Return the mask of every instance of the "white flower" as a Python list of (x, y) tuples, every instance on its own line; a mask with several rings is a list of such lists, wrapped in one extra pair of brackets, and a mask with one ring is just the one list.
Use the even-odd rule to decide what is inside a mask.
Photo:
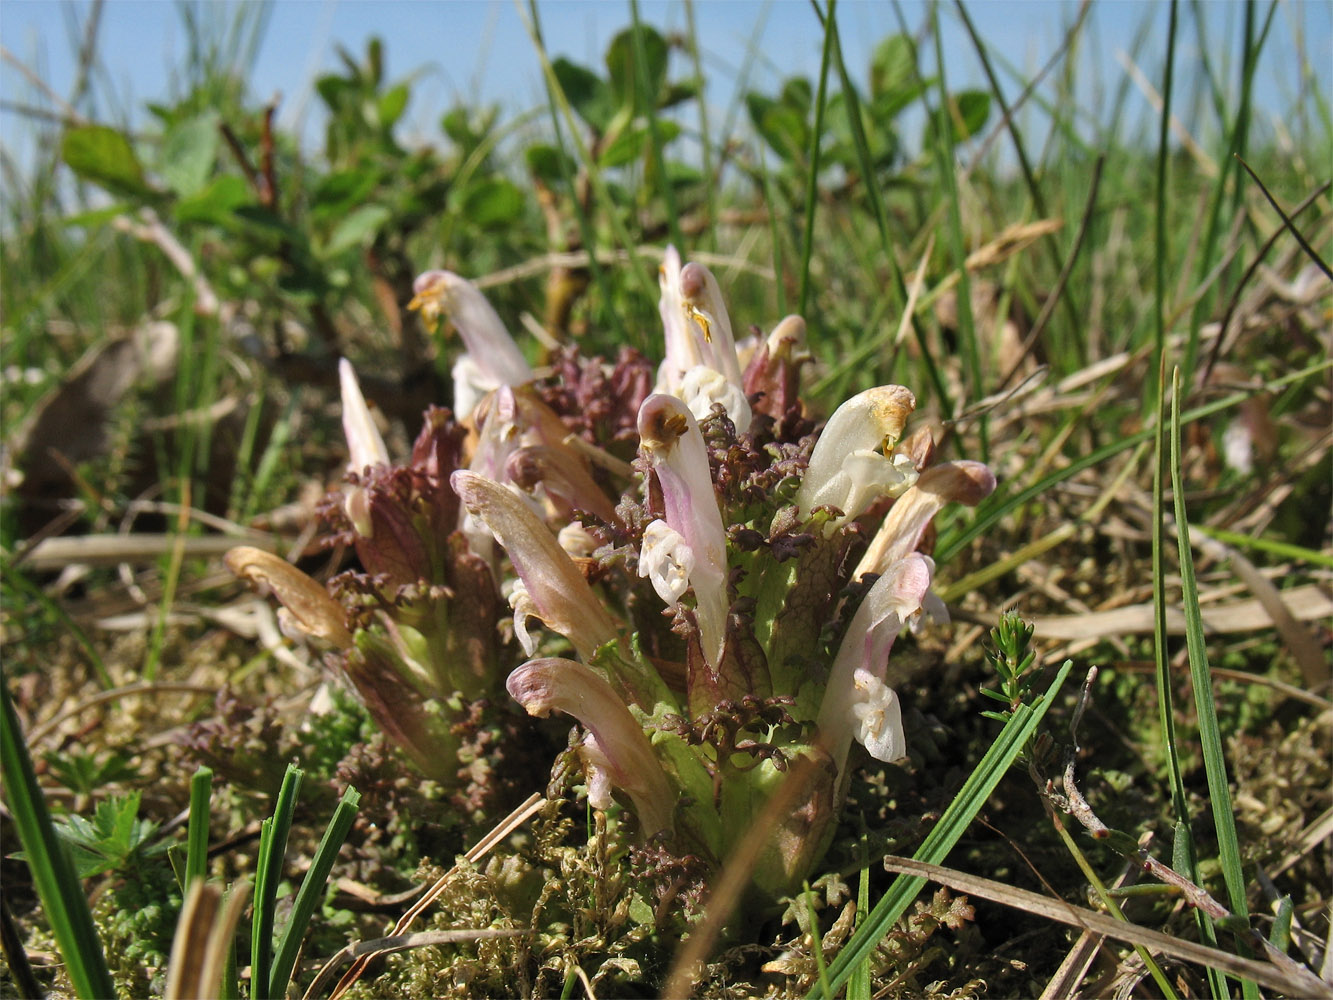
[[(713, 487), (706, 446), (694, 416), (679, 398), (664, 394), (652, 394), (641, 405), (638, 416), (640, 445), (658, 478), (665, 507), (665, 524), (680, 540), (670, 539), (659, 529), (654, 529), (653, 546), (659, 550), (648, 552), (648, 573), (653, 575), (654, 586), (665, 601), (669, 592), (678, 600), (684, 589), (677, 590), (681, 571), (694, 591), (702, 651), (708, 664), (716, 669), (725, 647), (727, 598), (726, 536)], [(679, 568), (669, 571), (668, 556)]]
[(694, 553), (683, 536), (660, 519), (655, 519), (645, 529), (640, 551), (638, 572), (641, 577), (648, 577), (659, 596), (668, 606), (677, 603), (689, 586), (689, 578), (695, 564)]
[(856, 727), (855, 739), (864, 745), (872, 757), (883, 762), (890, 762), (906, 756), (906, 742), (902, 722), (900, 705), (896, 693), (881, 680), (866, 670), (858, 669), (854, 676), (854, 686), (857, 697), (851, 705), (851, 714)]
[(915, 397), (905, 387), (890, 385), (863, 391), (840, 405), (826, 424), (815, 446), (795, 500), (802, 516), (807, 518), (815, 506), (828, 505), (840, 510), (843, 516), (829, 525), (829, 531), (858, 516), (875, 500), (882, 496), (899, 496), (916, 481), (917, 473), (910, 459), (903, 455), (886, 456), (883, 450), (895, 445), (915, 404)]
[[(349, 450), (348, 471), (362, 476), (369, 468), (390, 463), (386, 446), (363, 396), (354, 369), (344, 357), (339, 362), (339, 373), (343, 427)], [(368, 500), (364, 487), (354, 486), (345, 491), (344, 508), (357, 533), (366, 538), (372, 537), (373, 529)]]

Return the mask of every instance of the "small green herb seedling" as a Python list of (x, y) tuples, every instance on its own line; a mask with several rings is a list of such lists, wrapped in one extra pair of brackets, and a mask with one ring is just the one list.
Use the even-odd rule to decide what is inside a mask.
[(1023, 704), (1031, 688), (1033, 676), (1031, 669), (1036, 653), (1030, 648), (1035, 626), (1025, 623), (1015, 612), (1006, 612), (991, 631), (991, 647), (986, 650), (986, 658), (1000, 678), (1000, 690), (982, 688), (981, 694), (1008, 706), (1004, 711), (984, 711), (982, 715), (1005, 724), (1017, 708)]

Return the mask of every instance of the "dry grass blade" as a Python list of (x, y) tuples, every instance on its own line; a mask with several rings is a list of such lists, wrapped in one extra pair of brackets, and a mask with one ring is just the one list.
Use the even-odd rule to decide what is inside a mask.
[[(1075, 995), (1076, 989), (1086, 974), (1105, 940), (1105, 936), (1094, 931), (1084, 930), (1042, 992), (1040, 1000), (1058, 1000)], [(1116, 889), (1135, 883), (1139, 868), (1128, 864), (1114, 884)]]
[(410, 934), (397, 934), (348, 945), (338, 952), (325, 964), (307, 992), (306, 997), (317, 996), (328, 986), (333, 976), (345, 962), (360, 959), (368, 960), (374, 957), (408, 949), (484, 939), (520, 936), (530, 934), (531, 930), (517, 929), (457, 930), (429, 931)]
[(1246, 959), (1192, 942), (1176, 938), (1158, 931), (1119, 921), (1107, 915), (992, 880), (905, 858), (890, 856), (884, 862), (886, 871), (924, 877), (955, 890), (1114, 939), (1143, 946), (1178, 959), (1221, 970), (1240, 978), (1245, 978), (1290, 996), (1327, 998), (1333, 1000), (1333, 988), (1285, 956), (1287, 967)]
[(1202, 551), (1221, 562), (1229, 562), (1232, 570), (1252, 593), (1272, 620), (1283, 641), (1301, 669), (1302, 677), (1308, 688), (1317, 689), (1329, 680), (1329, 667), (1320, 644), (1311, 632), (1300, 623), (1284, 601), (1283, 594), (1259, 570), (1254, 564), (1233, 548), (1200, 532), (1191, 533), (1191, 542)]
[(751, 876), (754, 866), (771, 835), (808, 789), (820, 764), (811, 756), (803, 756), (796, 762), (729, 858), (709, 898), (706, 914), (677, 953), (662, 994), (666, 998), (692, 996), (695, 978), (713, 944), (722, 931)]
[(219, 996), (222, 976), (229, 950), (234, 947), (234, 933), (247, 899), (247, 887), (242, 885), (231, 891), (223, 903), (223, 891), (213, 884), (198, 880), (190, 886), (179, 920), (169, 963), (164, 1000), (183, 1000)]
[[(1104, 611), (1073, 615), (1037, 616), (1033, 618), (1039, 636), (1045, 639), (1078, 640), (1130, 634), (1147, 634), (1153, 630), (1153, 609), (1151, 604), (1136, 604)], [(1275, 623), (1261, 601), (1255, 599), (1202, 608), (1202, 617), (1206, 630), (1217, 633), (1232, 633), (1272, 628)], [(1305, 621), (1326, 618), (1333, 614), (1333, 599), (1322, 586), (1310, 584), (1282, 592), (1285, 606), (1295, 619)], [(1184, 634), (1184, 616), (1177, 609), (1168, 609), (1167, 627), (1170, 634)], [(978, 623), (992, 627), (998, 620), (998, 614), (985, 613), (972, 616)]]
[[(35, 572), (57, 571), (72, 564), (111, 565), (127, 562), (154, 564), (183, 542), (185, 557), (190, 558), (205, 558), (221, 556), (237, 546), (236, 537), (209, 536), (180, 538), (177, 534), (120, 534), (69, 536), (45, 539), (31, 549), (23, 562)], [(247, 536), (247, 542), (257, 548), (276, 549), (275, 541), (255, 536)]]
[[(544, 805), (546, 800), (539, 793), (534, 793), (462, 856), (468, 863), (475, 863), (520, 827)], [(331, 996), (331, 1000), (337, 1000), (358, 980), (373, 957), (382, 949), (373, 949), (353, 955), (344, 955), (345, 949), (328, 962), (304, 995), (304, 1000), (313, 1000), (327, 985), (334, 971), (349, 958), (355, 958), (355, 963), (342, 977)], [(438, 898), (457, 869), (457, 864), (436, 882), (404, 915), (396, 924), (391, 938), (401, 937), (414, 919)], [(455, 932), (483, 936), (506, 936), (516, 932), (503, 932), (497, 935), (478, 932)]]

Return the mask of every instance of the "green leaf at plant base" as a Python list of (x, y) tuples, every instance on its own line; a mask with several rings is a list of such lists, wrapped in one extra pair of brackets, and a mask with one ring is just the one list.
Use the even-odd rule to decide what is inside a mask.
[(233, 214), (241, 207), (253, 203), (253, 194), (243, 178), (235, 175), (224, 175), (214, 179), (192, 195), (180, 199), (172, 206), (172, 212), (177, 222), (225, 225), (231, 222)]
[(165, 133), (162, 145), (159, 170), (168, 187), (178, 195), (184, 197), (196, 194), (206, 185), (215, 165), (220, 140), (218, 113), (210, 111), (187, 119), (171, 126)]
[(61, 158), (80, 178), (100, 185), (115, 194), (148, 197), (155, 193), (146, 180), (142, 165), (127, 137), (116, 129), (103, 125), (86, 125), (69, 129), (64, 135), (61, 145)]
[(916, 91), (917, 67), (916, 45), (909, 35), (900, 34), (887, 37), (877, 45), (871, 59), (870, 74), (870, 99), (877, 104), (885, 100), (893, 100), (903, 91)]
[(549, 186), (559, 183), (567, 173), (573, 173), (576, 168), (572, 159), (567, 154), (548, 144), (538, 143), (525, 148), (524, 154), (527, 166), (532, 175)]
[[(646, 124), (635, 122), (632, 126), (621, 131), (602, 151), (598, 159), (598, 165), (606, 169), (627, 165), (643, 158), (650, 148), (651, 134)], [(682, 129), (674, 122), (663, 120), (656, 123), (659, 141), (664, 144), (677, 137)]]

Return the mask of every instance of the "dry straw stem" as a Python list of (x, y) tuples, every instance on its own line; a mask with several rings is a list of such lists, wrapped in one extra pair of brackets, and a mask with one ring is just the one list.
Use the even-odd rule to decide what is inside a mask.
[(726, 863), (709, 898), (705, 917), (691, 932), (687, 940), (678, 951), (661, 995), (666, 999), (692, 996), (696, 979), (707, 955), (721, 932), (750, 880), (754, 867), (771, 835), (807, 792), (821, 765), (813, 756), (805, 755), (796, 761), (779, 787), (772, 795)]
[(248, 885), (242, 884), (231, 890), (222, 903), (223, 892), (215, 885), (197, 879), (190, 887), (180, 915), (169, 962), (164, 1000), (187, 1000), (221, 995), (219, 990), (229, 951), (234, 947), (234, 932), (248, 898)]
[[(1078, 985), (1082, 982), (1097, 954), (1105, 940), (1105, 936), (1090, 930), (1084, 930), (1042, 992), (1040, 1000), (1058, 1000), (1075, 996)], [(1118, 889), (1134, 884), (1140, 868), (1135, 864), (1128, 862), (1112, 887)], [(1141, 847), (1146, 847), (1151, 837), (1149, 832), (1140, 842)]]
[(1274, 949), (1269, 952), (1275, 963), (1281, 958), (1282, 966), (1247, 959), (1133, 924), (1121, 922), (1107, 915), (998, 882), (943, 867), (889, 855), (884, 862), (886, 871), (926, 878), (959, 892), (1011, 907), (1092, 933), (1145, 947), (1180, 960), (1218, 969), (1240, 978), (1245, 978), (1289, 996), (1333, 999), (1333, 988), (1319, 980), (1315, 975)]
[[(390, 937), (348, 946), (333, 956), (323, 967), (304, 995), (303, 1000), (313, 1000), (323, 992), (340, 966), (351, 959), (355, 963), (340, 979), (329, 1000), (336, 1000), (351, 989), (377, 954), (421, 946), (492, 937), (515, 936), (530, 932), (515, 930), (457, 930), (409, 935), (405, 933), (412, 921), (441, 895), (460, 865), (456, 865), (435, 882), (433, 886), (397, 922)], [(540, 794), (534, 793), (462, 856), (468, 864), (474, 864), (512, 834), (543, 807), (546, 801)], [(433, 937), (437, 933), (453, 937)]]

